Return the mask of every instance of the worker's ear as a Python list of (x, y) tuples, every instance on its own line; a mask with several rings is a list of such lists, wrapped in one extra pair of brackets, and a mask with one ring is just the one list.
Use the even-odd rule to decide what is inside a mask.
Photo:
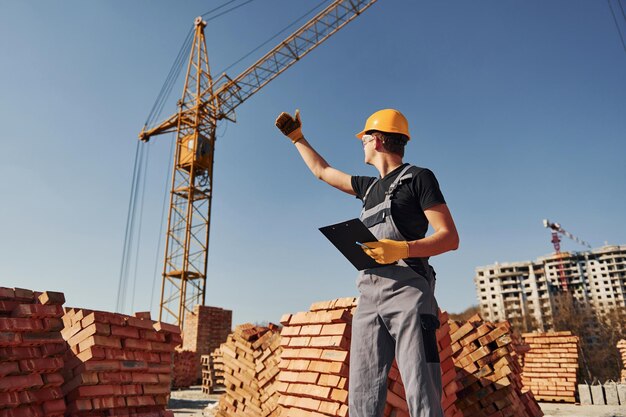
[(375, 150), (379, 152), (384, 151), (383, 140), (377, 136), (374, 137), (376, 138), (374, 142), (375, 146)]

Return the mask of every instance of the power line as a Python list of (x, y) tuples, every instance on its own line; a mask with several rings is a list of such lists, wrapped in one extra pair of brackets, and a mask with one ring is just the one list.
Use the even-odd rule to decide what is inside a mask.
[(224, 3), (221, 5), (216, 7), (201, 15), (203, 17), (207, 16), (212, 13), (220, 9), (225, 6), (234, 2), (238, 0), (231, 0)]
[[(239, 8), (250, 3), (255, 0), (247, 0), (245, 2), (226, 10), (223, 12), (211, 17), (205, 20), (208, 22), (226, 14)], [(202, 15), (203, 17), (206, 15)], [(229, 2), (230, 3), (233, 1)]]
[[(611, 3), (610, 0), (607, 0), (614, 22), (618, 32), (621, 43), (626, 54), (626, 44), (624, 40), (624, 37), (621, 30), (619, 26), (619, 24)], [(618, 5), (619, 3), (621, 8), (621, 2), (620, 4), (618, 0)], [(621, 13), (624, 13), (623, 9)]]

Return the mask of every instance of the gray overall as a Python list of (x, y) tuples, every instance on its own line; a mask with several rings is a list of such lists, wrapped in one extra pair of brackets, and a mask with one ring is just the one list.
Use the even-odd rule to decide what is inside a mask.
[[(435, 281), (433, 269), (428, 266), (427, 260), (423, 259), (423, 275), (419, 274), (402, 260), (394, 264), (361, 271), (356, 283), (360, 296), (352, 325), (349, 376), (349, 417), (382, 417), (386, 401), (388, 374), (395, 355), (405, 389), (407, 403), (411, 417), (444, 417), (441, 405), (441, 378), (435, 331), (439, 325), (437, 317), (438, 309), (434, 294)], [(365, 210), (365, 200), (377, 180), (369, 187), (363, 199), (364, 203), (360, 218), (377, 239), (407, 240), (399, 231), (391, 215), (391, 203), (395, 190), (403, 181), (410, 180), (412, 174), (406, 174), (409, 164), (398, 176), (386, 193), (384, 201), (371, 209)]]

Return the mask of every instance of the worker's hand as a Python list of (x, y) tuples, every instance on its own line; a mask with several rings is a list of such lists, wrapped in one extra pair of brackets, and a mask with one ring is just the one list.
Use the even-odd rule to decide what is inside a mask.
[(407, 241), (398, 241), (386, 239), (375, 242), (366, 242), (363, 244), (369, 248), (364, 247), (362, 248), (364, 252), (375, 260), (378, 264), (390, 264), (409, 257), (409, 247)]
[(294, 118), (289, 114), (283, 111), (278, 117), (275, 122), (275, 124), (278, 128), (285, 136), (289, 137), (294, 144), (303, 138), (302, 131), (302, 124), (300, 118), (299, 110), (296, 110)]

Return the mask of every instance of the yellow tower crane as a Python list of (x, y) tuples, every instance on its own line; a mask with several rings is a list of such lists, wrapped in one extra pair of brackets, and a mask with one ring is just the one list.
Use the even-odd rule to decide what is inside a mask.
[(214, 81), (211, 76), (204, 30), (206, 24), (201, 17), (196, 18), (193, 42), (188, 63), (183, 93), (176, 113), (155, 127), (142, 129), (139, 139), (147, 143), (152, 136), (176, 131), (175, 161), (172, 174), (167, 232), (160, 301), (159, 320), (163, 320), (164, 313), (171, 315), (175, 323), (184, 327), (184, 314), (198, 304), (205, 305), (206, 278), (213, 183), (213, 165), (217, 123), (224, 119), (235, 122), (235, 108), (377, 1), (373, 0), (336, 0), (237, 77), (231, 79), (225, 73)]

